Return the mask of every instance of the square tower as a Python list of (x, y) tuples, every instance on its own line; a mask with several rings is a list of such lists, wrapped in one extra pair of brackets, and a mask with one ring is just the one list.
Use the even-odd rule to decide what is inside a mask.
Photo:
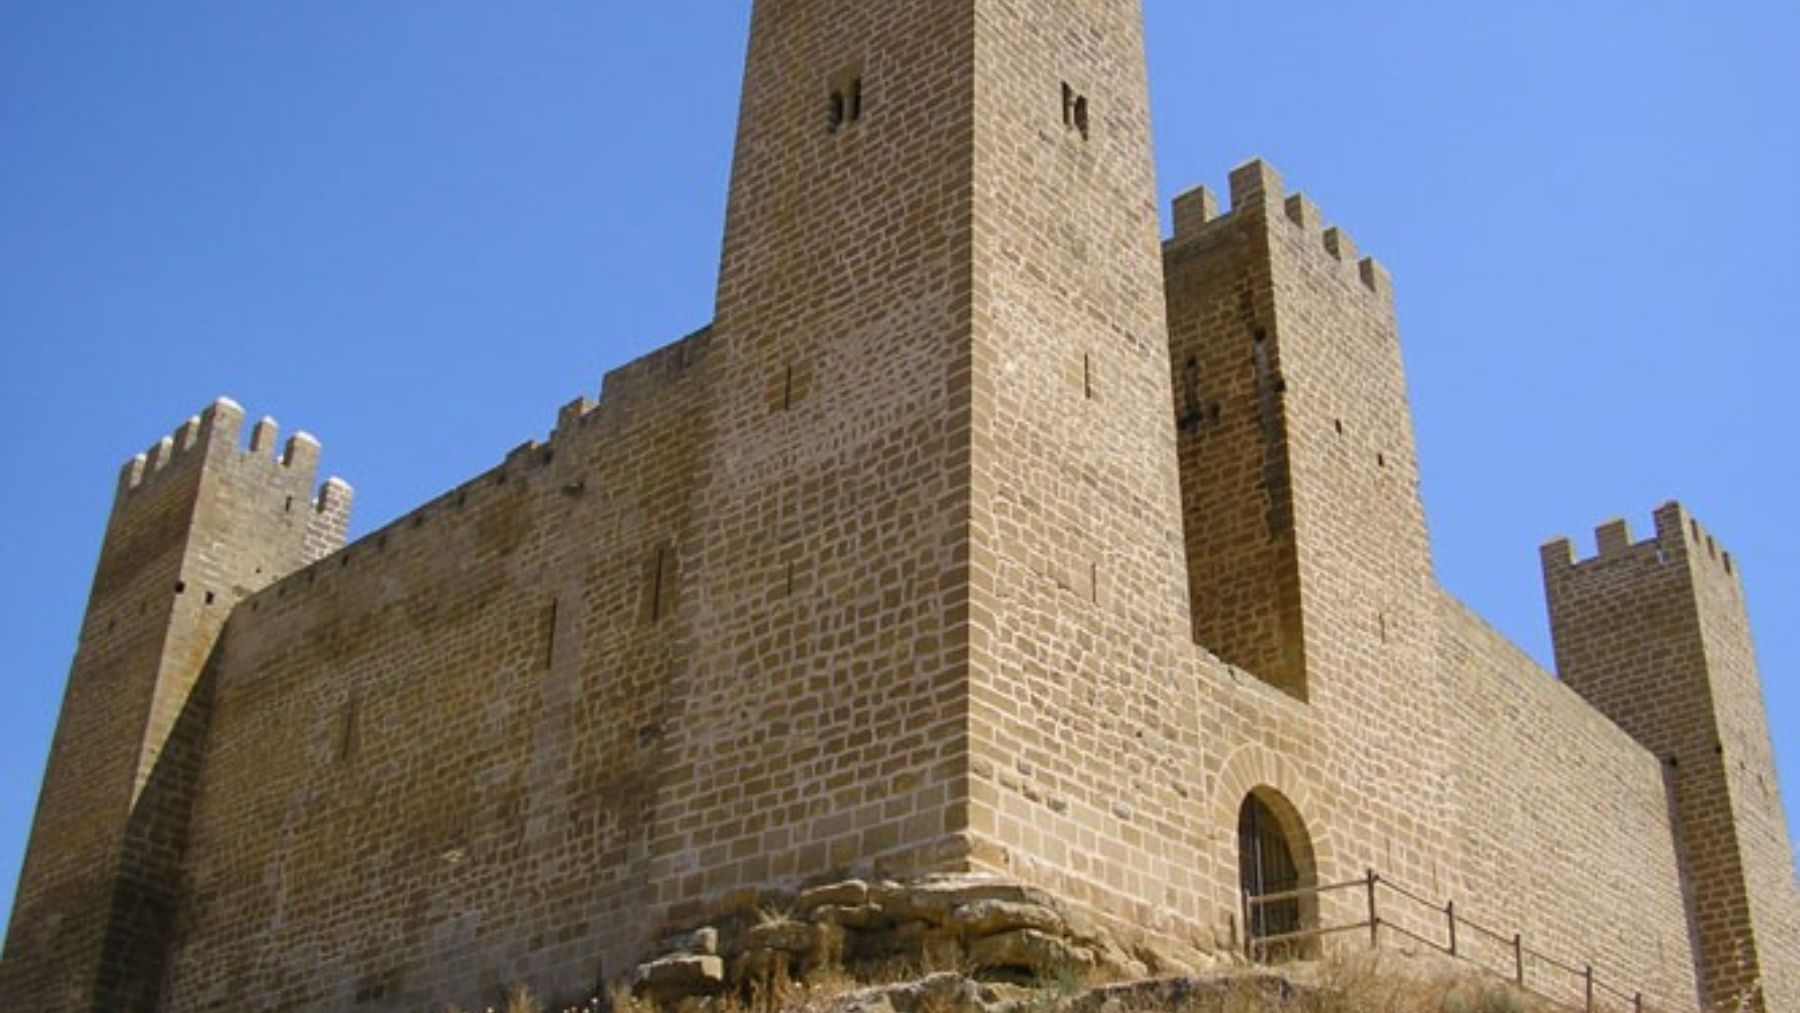
[(1617, 519), (1597, 529), (1598, 555), (1578, 562), (1567, 538), (1545, 544), (1542, 556), (1558, 672), (1563, 680), (1663, 761), (1670, 788), (1672, 816), (1704, 998), (1722, 1009), (1773, 1011), (1800, 1008), (1800, 900), (1795, 893), (1792, 848), (1786, 829), (1740, 572), (1730, 552), (1677, 502), (1656, 509), (1654, 536), (1634, 543), (1628, 523)]

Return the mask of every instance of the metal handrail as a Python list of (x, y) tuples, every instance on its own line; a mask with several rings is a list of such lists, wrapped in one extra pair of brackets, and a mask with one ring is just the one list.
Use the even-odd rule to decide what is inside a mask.
[[(1441, 905), (1382, 877), (1371, 868), (1363, 878), (1337, 883), (1306, 887), (1266, 894), (1252, 894), (1247, 888), (1241, 894), (1245, 924), (1245, 955), (1253, 959), (1272, 946), (1352, 931), (1369, 930), (1371, 948), (1380, 947), (1382, 928), (1473, 966), (1484, 973), (1498, 977), (1508, 976), (1460, 951), (1458, 930), (1471, 929), (1490, 940), (1512, 946), (1514, 969), (1510, 981), (1517, 988), (1561, 1008), (1582, 1013), (1597, 1013), (1596, 996), (1601, 992), (1628, 1003), (1633, 1013), (1647, 1013), (1642, 993), (1627, 993), (1600, 980), (1591, 964), (1579, 968), (1525, 946), (1522, 933), (1505, 934), (1458, 915), (1454, 900)], [(1304, 929), (1273, 936), (1255, 936), (1251, 927), (1251, 913), (1267, 905), (1309, 898), (1347, 889), (1366, 890), (1368, 919), (1351, 924)], [(1447, 942), (1439, 942), (1379, 916), (1378, 893), (1384, 887), (1390, 892), (1447, 918)], [(1581, 1005), (1571, 1005), (1532, 987), (1527, 981), (1527, 958), (1575, 977), (1585, 994)]]
[(1354, 880), (1314, 887), (1303, 888), (1277, 893), (1254, 895), (1247, 897), (1248, 902), (1253, 908), (1289, 900), (1300, 899), (1307, 896), (1316, 896), (1331, 892), (1353, 888), (1365, 888), (1367, 881), (1364, 877)]

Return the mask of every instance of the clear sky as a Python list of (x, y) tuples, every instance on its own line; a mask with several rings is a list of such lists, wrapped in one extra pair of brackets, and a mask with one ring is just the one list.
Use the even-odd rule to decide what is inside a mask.
[[(557, 405), (597, 390), (601, 371), (708, 322), (747, 20), (747, 0), (474, 2), (8, 0), (0, 6), (0, 416), (5, 576), (0, 598), (0, 911), (7, 911), (119, 464), (220, 394), (321, 436), (327, 468), (357, 486), (355, 533), (365, 532), (498, 462), (510, 447), (549, 431)], [(1681, 497), (1742, 561), (1791, 823), (1800, 808), (1800, 558), (1796, 323), (1800, 309), (1800, 6), (1789, 1), (1521, 0), (1506, 3), (1147, 0), (1163, 198), (1261, 153), (1395, 273), (1436, 561), (1442, 581), (1540, 659), (1550, 656), (1535, 547), (1552, 534), (1573, 533), (1590, 552), (1592, 524), (1623, 513), (1644, 533), (1657, 503)]]

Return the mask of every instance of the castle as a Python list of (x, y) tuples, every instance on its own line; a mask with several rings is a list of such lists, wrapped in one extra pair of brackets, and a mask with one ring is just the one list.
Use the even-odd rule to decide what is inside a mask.
[(1609, 983), (1642, 1009), (1800, 1010), (1800, 907), (1736, 561), (1677, 504), (1661, 507), (1645, 540), (1613, 521), (1588, 560), (1558, 540), (1542, 550), (1560, 680), (1547, 674), (1438, 587), (1433, 577), (1388, 274), (1261, 162), (1232, 172), (1228, 210), (1204, 189), (1176, 201), (1172, 238), (1159, 234), (1139, 0), (756, 1), (713, 324), (606, 376), (600, 399), (564, 406), (548, 439), (348, 546), (349, 486), (315, 480), (318, 447), (218, 402), (125, 466), (107, 530), (0, 966), (0, 1002), (39, 1011), (436, 1009), (514, 979), (574, 990), (636, 967), (666, 930), (700, 926), (768, 891), (980, 873), (1045, 898), (1134, 953), (1246, 950), (1356, 924), (1437, 939), (1442, 913), (1373, 898), (1384, 881), (1500, 933), (1486, 943), (1544, 992)]

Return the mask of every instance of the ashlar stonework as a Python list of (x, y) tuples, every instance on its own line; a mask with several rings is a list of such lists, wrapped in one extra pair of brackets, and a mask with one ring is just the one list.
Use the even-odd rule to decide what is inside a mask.
[(1514, 935), (1583, 976), (1531, 959), (1533, 986), (1572, 997), (1593, 977), (1656, 1010), (1800, 1010), (1800, 910), (1737, 562), (1677, 504), (1660, 507), (1649, 539), (1608, 523), (1590, 560), (1558, 540), (1542, 550), (1560, 680), (1543, 671), (1440, 588), (1433, 575), (1389, 274), (1260, 161), (1232, 172), (1228, 205), (1203, 188), (1181, 196), (1165, 239), (1155, 204), (1140, 3), (1135, 0), (756, 1), (714, 323), (606, 376), (599, 400), (566, 405), (549, 437), (384, 528), (346, 545), (350, 487), (315, 483), (318, 443), (277, 433), (223, 399), (126, 466), (108, 526), (0, 968), (0, 1005), (39, 1012), (434, 1009), (522, 981), (574, 995), (626, 978), (650, 994), (693, 995), (834, 962), (897, 957), (1026, 975), (1085, 965), (1144, 973), (1364, 941), (1310, 933), (1368, 919), (1363, 892), (1316, 890), (1375, 875), (1426, 903), (1384, 896), (1376, 936), (1439, 938), (1448, 906), (1500, 935), (1464, 934), (1462, 955), (1511, 968)]

